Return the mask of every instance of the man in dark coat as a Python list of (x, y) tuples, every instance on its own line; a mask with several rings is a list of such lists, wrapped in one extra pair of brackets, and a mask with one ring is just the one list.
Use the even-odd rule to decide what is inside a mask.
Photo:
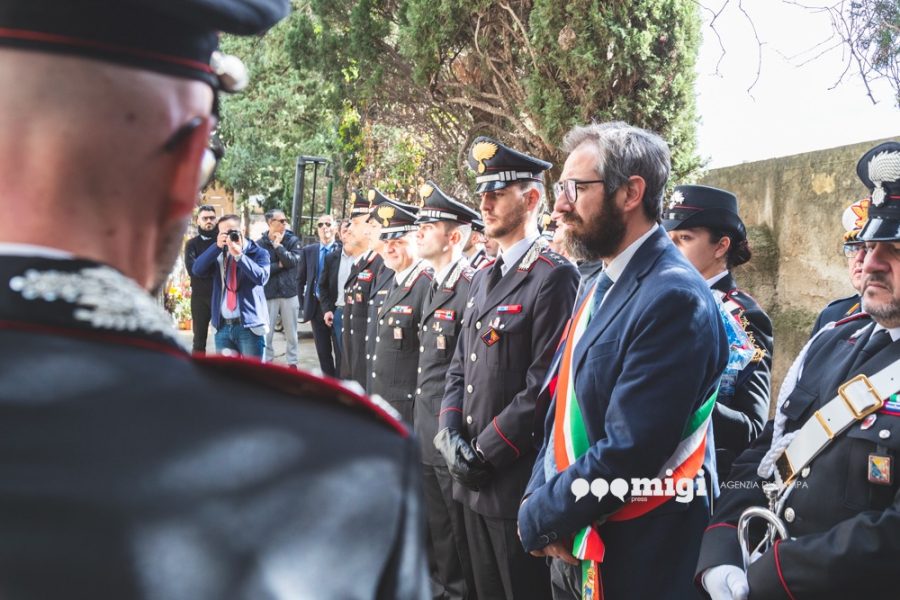
[[(659, 600), (684, 600), (696, 595), (690, 579), (709, 511), (708, 498), (702, 494), (705, 473), (714, 463), (705, 446), (717, 385), (728, 358), (728, 343), (716, 301), (696, 269), (678, 251), (658, 222), (670, 163), (668, 145), (656, 134), (620, 122), (573, 128), (564, 139), (567, 160), (556, 188), (555, 210), (563, 214), (568, 244), (587, 260), (602, 258), (606, 267), (581, 299), (540, 398), (553, 401), (544, 426), (544, 441), (519, 512), (522, 544), (533, 554), (550, 557), (554, 599), (579, 598), (590, 593), (611, 598), (651, 598)], [(652, 494), (653, 478), (659, 486), (665, 478), (672, 493)]]
[[(885, 600), (897, 597), (897, 572), (884, 566), (898, 558), (900, 488), (895, 465), (900, 453), (900, 270), (900, 142), (886, 142), (866, 152), (858, 163), (857, 173), (872, 193), (868, 218), (858, 237), (866, 246), (861, 293), (864, 312), (825, 327), (803, 349), (786, 376), (774, 417), (753, 445), (736, 460), (730, 476), (736, 485), (726, 484), (704, 539), (695, 577), (713, 600), (814, 598), (820, 600), (855, 598)], [(736, 527), (745, 509), (769, 507), (785, 528), (788, 537), (762, 546), (758, 552), (747, 551), (749, 565), (745, 567)], [(749, 548), (756, 548), (765, 530), (757, 521), (748, 530)]]
[(538, 245), (536, 219), (543, 197), (543, 172), (552, 166), (487, 138), (477, 138), (469, 152), (469, 165), (474, 171), (487, 235), (498, 242), (502, 253), (495, 263), (475, 273), (462, 329), (448, 374), (436, 442), (454, 478), (454, 497), (463, 503), (467, 539), (471, 554), (478, 597), (514, 599), (545, 598), (549, 584), (545, 561), (528, 555), (517, 540), (516, 514), (537, 453), (533, 433), (547, 407), (536, 404), (538, 393), (574, 302), (579, 277), (572, 263)]
[(197, 222), (198, 234), (185, 243), (184, 258), (185, 268), (190, 277), (191, 287), (191, 312), (193, 335), (193, 352), (205, 353), (209, 326), (211, 317), (212, 277), (193, 276), (193, 266), (198, 256), (215, 243), (217, 233), (216, 228), (217, 217), (215, 208), (211, 205), (202, 205), (197, 212)]
[(335, 353), (340, 351), (333, 342), (331, 328), (324, 322), (324, 312), (319, 301), (318, 292), (319, 280), (324, 268), (325, 256), (341, 251), (341, 244), (334, 239), (334, 222), (331, 215), (320, 215), (317, 220), (318, 242), (303, 247), (300, 255), (299, 274), (297, 281), (303, 315), (303, 322), (309, 322), (312, 329), (315, 345), (321, 371), (331, 377), (336, 377)]
[(447, 374), (460, 332), (472, 279), (475, 272), (461, 249), (472, 231), (471, 223), (479, 216), (477, 212), (445, 194), (434, 182), (429, 181), (418, 189), (423, 203), (418, 215), (417, 245), (419, 256), (428, 262), (435, 272), (431, 288), (422, 309), (420, 338), (421, 350), (416, 387), (414, 425), (421, 442), (426, 506), (429, 528), (429, 554), (433, 562), (432, 577), (435, 598), (459, 599), (475, 597), (475, 586), (465, 534), (462, 507), (452, 496), (452, 481), (446, 462), (434, 446)]
[(287, 229), (288, 220), (282, 210), (273, 209), (264, 214), (270, 229), (263, 233), (256, 243), (270, 254), (270, 277), (264, 288), (269, 316), (269, 329), (265, 339), (266, 343), (264, 358), (265, 362), (272, 362), (274, 355), (273, 341), (276, 321), (280, 315), (286, 342), (286, 362), (288, 367), (296, 369), (298, 364), (298, 341), (297, 326), (299, 315), (299, 304), (297, 286), (301, 247), (299, 238)]
[(0, 352), (4, 368), (0, 375), (0, 596), (19, 599), (282, 598), (428, 598), (418, 448), (403, 426), (353, 391), (321, 378), (231, 357), (193, 357), (180, 345), (170, 317), (153, 297), (172, 268), (198, 197), (216, 162), (208, 147), (216, 94), (240, 84), (246, 75), (237, 58), (213, 54), (220, 34), (260, 34), (289, 12), (287, 0), (173, 0), (101, 2), (7, 0), (0, 13), (0, 181), (2, 213), (20, 216), (0, 222)]
[(353, 241), (356, 260), (353, 265), (343, 291), (345, 298), (344, 322), (342, 328), (342, 369), (341, 378), (355, 380), (364, 390), (371, 372), (368, 368), (366, 358), (366, 330), (369, 317), (368, 313), (371, 288), (383, 267), (383, 259), (380, 254), (370, 248), (373, 228), (369, 221), (370, 201), (362, 194), (356, 191), (351, 213), (351, 217), (347, 243)]

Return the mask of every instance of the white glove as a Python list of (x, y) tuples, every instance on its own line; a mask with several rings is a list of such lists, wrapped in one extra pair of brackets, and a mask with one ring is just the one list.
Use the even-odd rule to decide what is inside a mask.
[(704, 589), (711, 595), (712, 600), (747, 600), (749, 593), (749, 586), (746, 574), (742, 569), (732, 565), (720, 565), (706, 570), (701, 578)]

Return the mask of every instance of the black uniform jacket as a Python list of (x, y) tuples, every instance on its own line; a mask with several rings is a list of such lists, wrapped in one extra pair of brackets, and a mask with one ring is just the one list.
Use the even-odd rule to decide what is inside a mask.
[(355, 380), (365, 389), (367, 373), (365, 361), (365, 331), (369, 293), (377, 272), (383, 267), (383, 258), (378, 254), (370, 251), (356, 263), (352, 267), (344, 288), (345, 302), (342, 324), (342, 343), (341, 378)]
[(475, 270), (467, 265), (467, 260), (461, 259), (456, 263), (436, 290), (431, 302), (423, 306), (420, 336), (421, 352), (419, 357), (414, 420), (415, 431), (422, 444), (422, 459), (425, 464), (445, 466), (444, 460), (432, 443), (438, 429), (438, 419), (447, 379), (447, 373), (460, 333), (472, 280)]
[(737, 288), (732, 276), (728, 274), (711, 287), (725, 294), (723, 301), (732, 314), (742, 325), (755, 349), (755, 353), (751, 361), (738, 375), (736, 380), (730, 384), (721, 383), (713, 415), (713, 427), (716, 450), (717, 469), (720, 481), (726, 477), (734, 460), (759, 434), (768, 418), (770, 402), (770, 393), (773, 352), (773, 330), (771, 320), (751, 295)]
[(364, 334), (365, 364), (366, 389), (370, 391), (372, 383), (373, 363), (372, 358), (374, 354), (379, 320), (378, 314), (393, 286), (395, 275), (394, 271), (383, 264), (376, 274), (370, 289), (367, 310), (366, 324)]
[(516, 518), (519, 503), (529, 479), (540, 440), (534, 438), (543, 421), (547, 407), (536, 410), (536, 399), (566, 323), (572, 313), (579, 277), (575, 266), (557, 254), (540, 247), (536, 242), (489, 293), (487, 289), (491, 266), (475, 273), (460, 337), (448, 374), (439, 427), (457, 428), (468, 440), (475, 437), (487, 460), (495, 469), (494, 479), (477, 493), (454, 483), (454, 497), (482, 515), (499, 518)]
[(811, 336), (816, 334), (822, 327), (831, 322), (839, 321), (845, 318), (861, 312), (861, 299), (858, 293), (848, 297), (835, 300), (829, 303), (819, 314), (812, 329)]
[(252, 361), (225, 357), (193, 358), (178, 346), (169, 316), (136, 284), (110, 267), (87, 261), (5, 256), (0, 259), (0, 348), (4, 364), (0, 378), (0, 596), (17, 599), (178, 598), (429, 598), (425, 560), (418, 446), (399, 423), (337, 382)]
[[(751, 565), (748, 573), (751, 599), (885, 599), (898, 597), (897, 565), (900, 560), (900, 496), (896, 469), (900, 451), (900, 403), (894, 401), (875, 413), (874, 421), (858, 421), (832, 441), (801, 473), (781, 513), (792, 539), (780, 542)], [(797, 431), (815, 412), (837, 395), (838, 386), (859, 373), (872, 375), (900, 358), (900, 340), (892, 343), (853, 370), (849, 369), (872, 333), (873, 321), (866, 315), (859, 315), (822, 334), (811, 346), (805, 358), (799, 380), (780, 410), (787, 416), (785, 432)], [(697, 572), (698, 581), (704, 570), (719, 564), (742, 565), (735, 526), (742, 512), (749, 506), (768, 506), (756, 469), (772, 442), (773, 424), (770, 420), (760, 437), (736, 460), (703, 540)], [(873, 456), (882, 469), (872, 483)]]
[(431, 286), (433, 272), (424, 261), (420, 261), (401, 283), (394, 276), (394, 283), (378, 311), (371, 365), (370, 393), (379, 395), (398, 411), (404, 422), (412, 424), (418, 364), (421, 346), (419, 325), (423, 314), (422, 310)]

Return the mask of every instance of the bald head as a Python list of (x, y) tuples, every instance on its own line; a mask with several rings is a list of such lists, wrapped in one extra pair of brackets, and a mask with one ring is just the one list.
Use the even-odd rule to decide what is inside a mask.
[[(112, 264), (149, 287), (147, 260), (158, 260), (164, 238), (170, 237), (175, 223), (189, 218), (196, 198), (200, 162), (211, 122), (212, 91), (206, 84), (92, 60), (48, 53), (0, 48), (0, 183), (0, 240), (46, 245)], [(201, 124), (168, 150), (163, 147), (177, 130), (196, 116)]]

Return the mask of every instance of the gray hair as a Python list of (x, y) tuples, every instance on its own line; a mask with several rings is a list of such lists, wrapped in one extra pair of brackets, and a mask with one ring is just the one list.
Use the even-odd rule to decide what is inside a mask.
[(574, 127), (565, 135), (562, 148), (568, 154), (585, 144), (591, 144), (597, 152), (596, 171), (599, 177), (604, 178), (608, 196), (627, 182), (630, 176), (639, 176), (644, 179), (646, 186), (642, 204), (645, 216), (651, 221), (658, 222), (661, 212), (664, 192), (671, 168), (670, 152), (667, 143), (656, 133), (618, 121)]
[(279, 213), (286, 216), (286, 213), (280, 209), (274, 208), (266, 211), (264, 216), (267, 223), (271, 222), (275, 217), (275, 215)]

